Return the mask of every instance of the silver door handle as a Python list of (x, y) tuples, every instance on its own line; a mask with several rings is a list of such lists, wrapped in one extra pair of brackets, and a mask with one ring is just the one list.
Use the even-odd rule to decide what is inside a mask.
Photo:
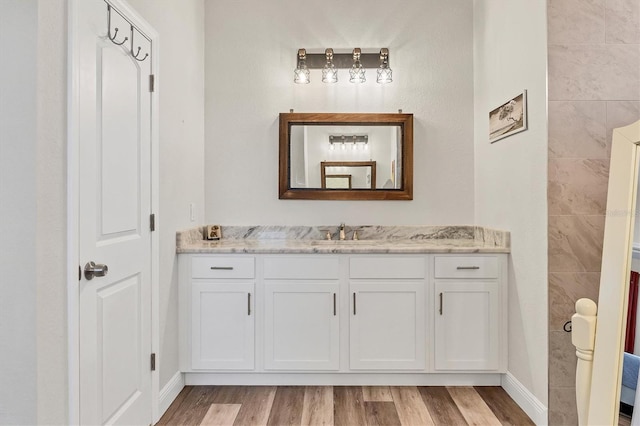
[(478, 266), (458, 266), (457, 269), (460, 270), (477, 270), (481, 268)]
[(84, 275), (87, 280), (91, 280), (95, 277), (104, 277), (108, 272), (108, 266), (104, 264), (97, 264), (91, 260), (85, 265), (84, 270)]
[(230, 266), (213, 266), (209, 268), (212, 270), (233, 270), (234, 268)]

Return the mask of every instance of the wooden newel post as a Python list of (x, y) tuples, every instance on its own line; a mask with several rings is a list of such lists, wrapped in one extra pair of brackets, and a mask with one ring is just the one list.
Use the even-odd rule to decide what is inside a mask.
[(576, 397), (579, 425), (584, 426), (588, 424), (588, 413), (593, 361), (593, 355), (595, 339), (597, 304), (593, 301), (586, 298), (582, 298), (577, 301), (575, 306), (576, 312), (572, 317), (572, 332), (571, 330), (572, 343), (576, 348), (577, 363), (576, 372)]

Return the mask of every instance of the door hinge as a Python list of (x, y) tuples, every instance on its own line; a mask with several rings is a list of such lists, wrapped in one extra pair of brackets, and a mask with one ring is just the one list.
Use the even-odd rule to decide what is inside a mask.
[(149, 92), (154, 92), (155, 90), (155, 76), (152, 74), (150, 74), (149, 77)]
[(156, 354), (154, 353), (152, 353), (150, 357), (151, 371), (155, 371), (156, 369)]
[(155, 224), (155, 214), (151, 214), (150, 217), (150, 231), (154, 232), (156, 227)]

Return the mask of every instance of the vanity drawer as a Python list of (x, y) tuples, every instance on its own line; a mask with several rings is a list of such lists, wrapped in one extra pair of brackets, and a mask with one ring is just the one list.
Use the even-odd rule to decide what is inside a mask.
[(247, 279), (255, 277), (255, 261), (254, 257), (239, 257), (217, 256), (202, 256), (192, 258), (192, 278), (222, 278)]
[(426, 277), (426, 261), (425, 257), (390, 256), (383, 256), (379, 257), (373, 256), (368, 256), (364, 257), (350, 257), (349, 277), (359, 279), (419, 279)]
[(434, 256), (434, 263), (435, 278), (498, 278), (499, 271), (498, 258), (494, 256)]
[(287, 256), (285, 257), (268, 257), (264, 259), (264, 279), (339, 279), (339, 261), (338, 257), (326, 256)]

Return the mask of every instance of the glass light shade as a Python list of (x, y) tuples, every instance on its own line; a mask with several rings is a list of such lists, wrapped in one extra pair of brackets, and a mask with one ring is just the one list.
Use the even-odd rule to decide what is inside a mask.
[(384, 84), (393, 82), (392, 77), (392, 70), (387, 66), (381, 65), (377, 70), (377, 83)]
[(322, 72), (322, 82), (327, 83), (335, 83), (338, 81), (337, 74), (337, 70), (333, 64), (334, 63), (328, 63), (323, 67)]
[(301, 84), (308, 84), (310, 81), (310, 74), (309, 70), (306, 65), (307, 64), (301, 63), (300, 63), (296, 69), (294, 71), (294, 83)]
[(365, 74), (365, 70), (362, 66), (359, 61), (353, 65), (349, 72), (350, 76), (350, 80), (348, 80), (352, 83), (364, 83), (366, 80)]

